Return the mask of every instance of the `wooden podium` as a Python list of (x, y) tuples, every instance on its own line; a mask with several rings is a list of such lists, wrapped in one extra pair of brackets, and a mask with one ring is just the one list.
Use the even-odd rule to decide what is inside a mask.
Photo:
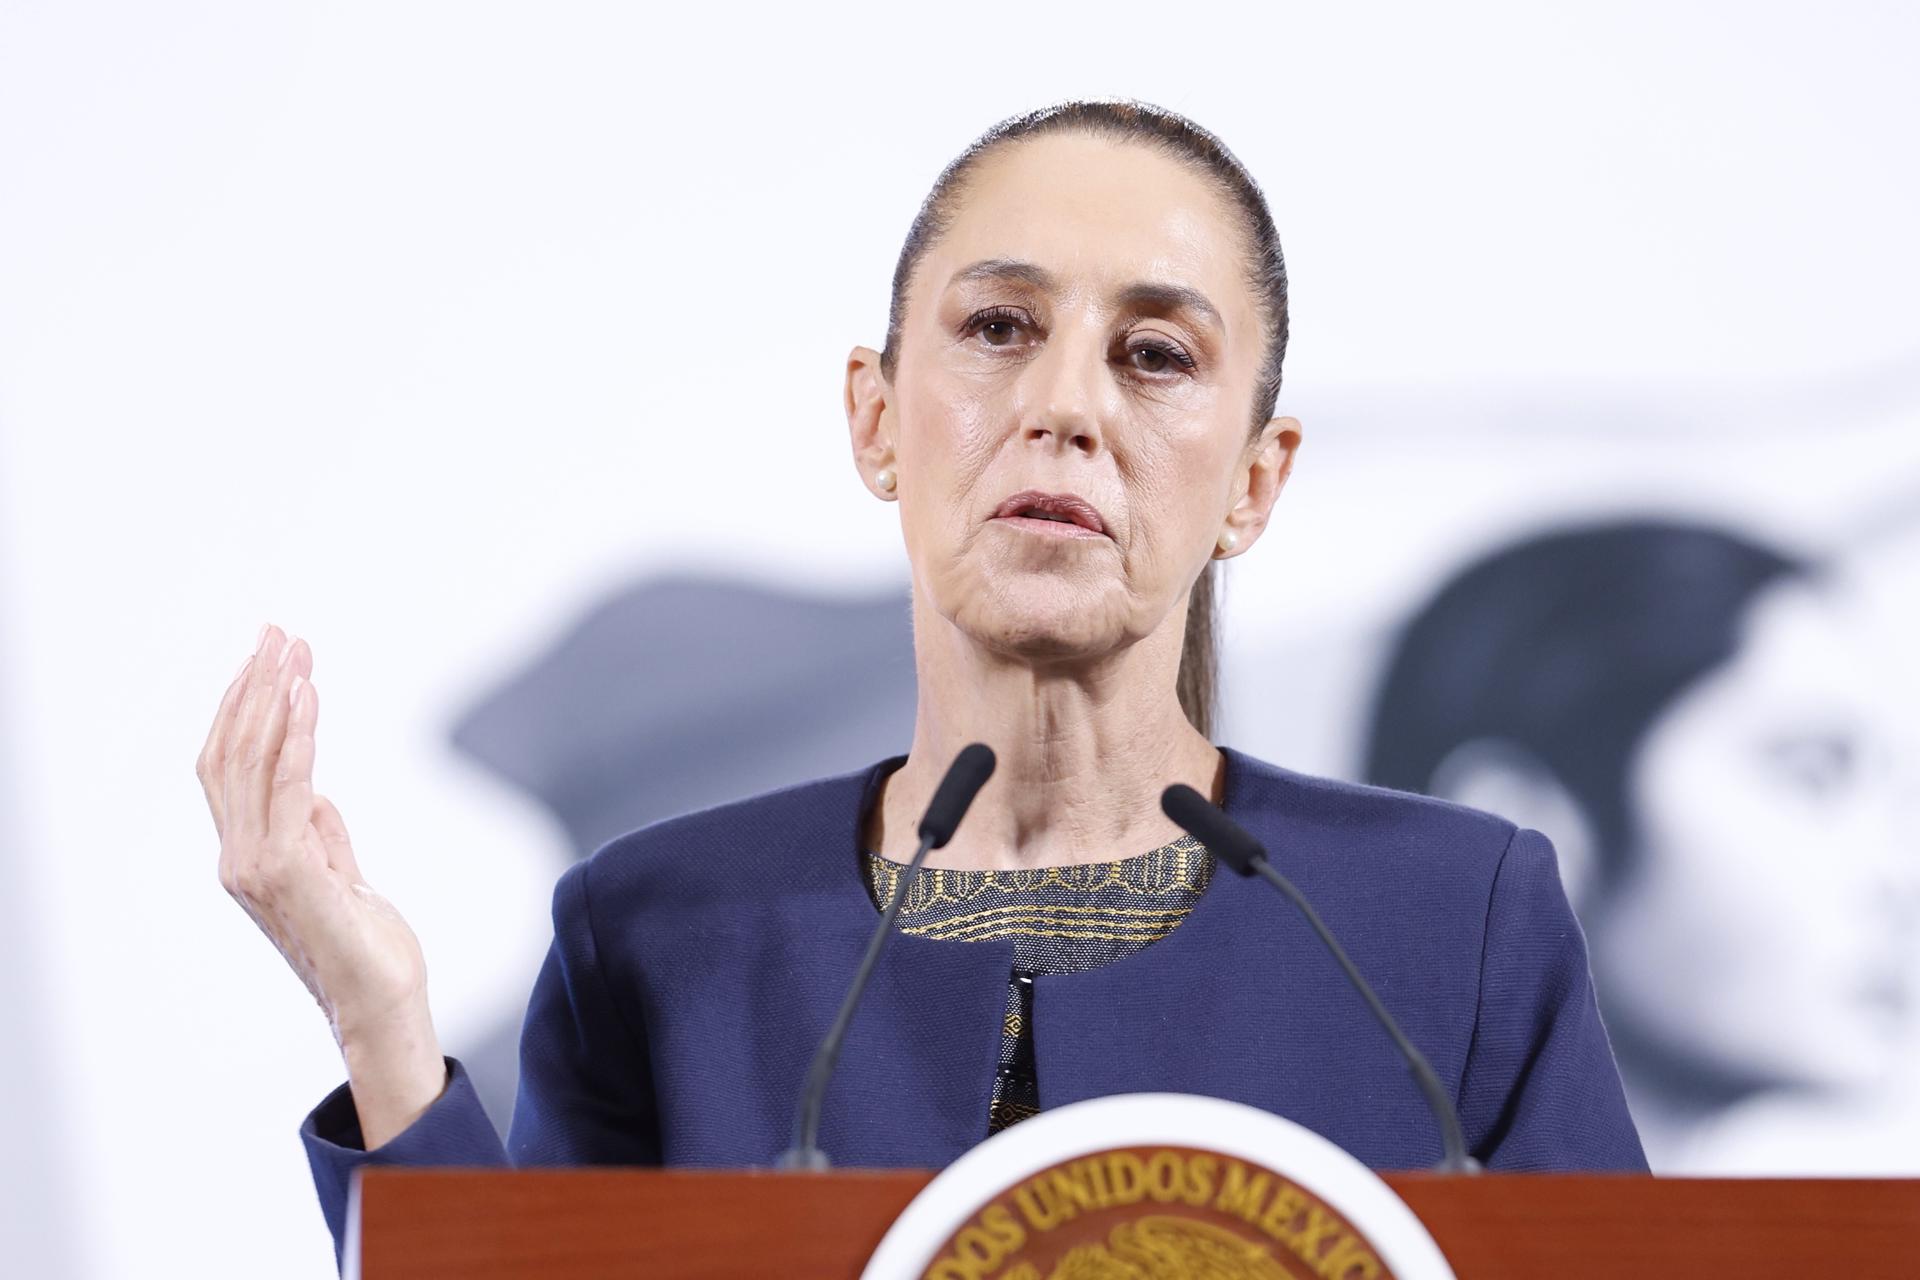
[[(924, 1171), (751, 1172), (597, 1168), (499, 1171), (369, 1167), (361, 1173), (361, 1274), (365, 1280), (584, 1280), (588, 1277), (793, 1277), (799, 1280), (855, 1280), (896, 1216), (934, 1175)], [(1384, 1178), (1421, 1218), (1462, 1280), (1634, 1280), (1672, 1276), (1700, 1280), (1913, 1280), (1920, 1275), (1920, 1180), (1655, 1178), (1642, 1175), (1482, 1175), (1466, 1178), (1410, 1173)]]

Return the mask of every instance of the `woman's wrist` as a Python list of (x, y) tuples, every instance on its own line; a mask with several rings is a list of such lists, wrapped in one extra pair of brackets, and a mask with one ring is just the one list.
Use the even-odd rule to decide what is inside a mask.
[(339, 1042), (361, 1128), (364, 1148), (370, 1151), (386, 1143), (414, 1123), (444, 1091), (450, 1072), (429, 1018), (377, 1029), (341, 1033)]

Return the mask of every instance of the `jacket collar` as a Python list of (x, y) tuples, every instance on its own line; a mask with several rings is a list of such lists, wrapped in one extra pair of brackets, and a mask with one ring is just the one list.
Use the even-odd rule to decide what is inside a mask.
[[(836, 865), (830, 869), (837, 917), (863, 931), (870, 930), (878, 914), (867, 888), (862, 862), (868, 818), (885, 778), (904, 764), (908, 756), (900, 753), (838, 779), (848, 789), (850, 802), (836, 807), (848, 820), (837, 841)], [(1181, 925), (1152, 945), (1101, 966), (1107, 969), (1158, 952), (1161, 959), (1172, 960), (1175, 952), (1208, 947), (1207, 935), (1231, 925), (1221, 917), (1232, 915), (1251, 898), (1266, 906), (1257, 894), (1243, 893), (1244, 879), (1219, 867)], [(1225, 762), (1222, 811), (1258, 834), (1268, 784), (1286, 772), (1230, 747), (1219, 747)], [(904, 939), (908, 946), (946, 948), (955, 944), (900, 935), (889, 947)], [(1011, 964), (1012, 944), (1004, 941), (997, 945)], [(967, 945), (987, 947), (985, 942)]]

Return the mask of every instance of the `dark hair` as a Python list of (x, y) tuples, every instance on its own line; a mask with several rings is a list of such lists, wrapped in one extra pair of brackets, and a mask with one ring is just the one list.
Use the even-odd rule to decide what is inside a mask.
[[(967, 178), (985, 154), (1020, 139), (1069, 132), (1144, 145), (1191, 166), (1214, 184), (1239, 213), (1247, 234), (1246, 276), (1266, 326), (1266, 353), (1257, 378), (1249, 434), (1256, 436), (1275, 410), (1289, 330), (1287, 277), (1278, 237), (1264, 194), (1251, 175), (1218, 137), (1174, 112), (1133, 99), (1068, 100), (1006, 119), (983, 133), (943, 170), (923, 202), (905, 240), (893, 276), (887, 334), (880, 369), (890, 383), (895, 377), (911, 279), (920, 260), (952, 227)], [(1217, 693), (1216, 568), (1211, 560), (1196, 580), (1190, 594), (1177, 687), (1182, 708), (1196, 728), (1210, 737)]]
[(1595, 827), (1603, 885), (1617, 880), (1634, 835), (1625, 780), (1634, 752), (1646, 731), (1676, 697), (1737, 653), (1741, 618), (1756, 595), (1779, 579), (1815, 575), (1815, 565), (1723, 530), (1679, 521), (1636, 519), (1596, 523), (1535, 536), (1481, 558), (1455, 574), (1419, 610), (1398, 638), (1373, 704), (1365, 766), (1366, 780), (1401, 790), (1426, 792), (1446, 755), (1465, 742), (1484, 736), (1521, 746), (1549, 767), (1580, 803)]

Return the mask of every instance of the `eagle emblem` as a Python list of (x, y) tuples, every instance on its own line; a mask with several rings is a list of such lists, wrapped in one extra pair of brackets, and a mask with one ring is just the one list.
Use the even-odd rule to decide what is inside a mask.
[(1261, 1244), (1201, 1220), (1167, 1215), (1150, 1215), (1117, 1224), (1104, 1242), (1077, 1246), (1065, 1254), (1045, 1277), (1030, 1263), (1020, 1263), (1005, 1272), (1002, 1280), (1289, 1280), (1290, 1272)]

